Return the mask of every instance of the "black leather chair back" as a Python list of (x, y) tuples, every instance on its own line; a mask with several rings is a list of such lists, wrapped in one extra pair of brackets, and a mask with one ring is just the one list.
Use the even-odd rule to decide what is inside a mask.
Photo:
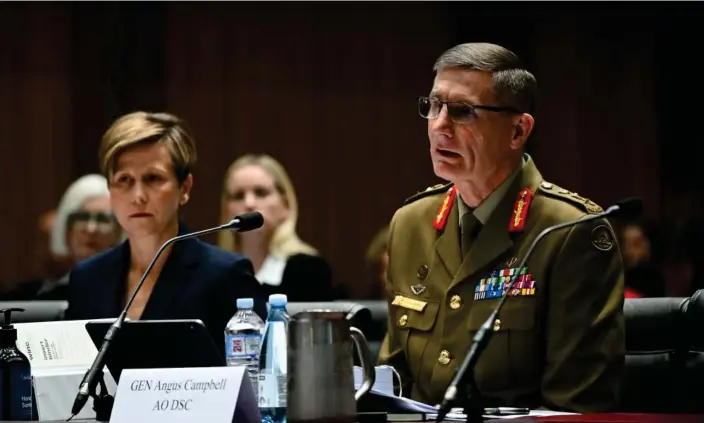
[(387, 331), (388, 317), (388, 302), (381, 300), (365, 300), (356, 302), (370, 311), (372, 321), (369, 327), (364, 332), (370, 347), (372, 357), (376, 360), (378, 356), (382, 343)]
[(660, 413), (704, 413), (704, 401), (701, 396), (704, 391), (704, 290), (699, 290), (690, 298), (659, 298), (625, 299), (624, 312), (626, 323), (626, 368), (621, 393), (621, 403), (618, 411), (631, 412)]
[[(12, 313), (12, 322), (17, 323), (45, 322), (58, 321), (63, 320), (64, 313), (68, 306), (68, 301), (50, 301), (35, 300), (31, 301), (0, 301), (0, 309), (15, 308), (20, 308), (26, 310), (23, 312), (16, 312)], [(0, 323), (4, 324), (4, 316), (0, 313)]]

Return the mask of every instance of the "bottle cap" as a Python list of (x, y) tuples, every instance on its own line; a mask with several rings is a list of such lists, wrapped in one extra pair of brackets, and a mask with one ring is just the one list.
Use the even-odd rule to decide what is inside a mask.
[(25, 310), (21, 308), (8, 308), (0, 310), (4, 317), (4, 321), (0, 329), (0, 344), (7, 345), (13, 343), (17, 340), (17, 331), (12, 324), (11, 315), (12, 312), (24, 312)]
[(272, 306), (276, 306), (280, 307), (282, 306), (286, 306), (287, 302), (287, 295), (283, 294), (271, 294), (269, 297), (269, 304)]
[(253, 308), (254, 302), (252, 298), (238, 298), (236, 303), (238, 309), (249, 309)]

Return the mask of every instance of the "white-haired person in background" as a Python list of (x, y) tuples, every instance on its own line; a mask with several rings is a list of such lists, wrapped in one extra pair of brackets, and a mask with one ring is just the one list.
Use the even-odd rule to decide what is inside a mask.
[[(112, 247), (121, 241), (124, 234), (113, 213), (106, 179), (100, 174), (89, 174), (81, 177), (72, 183), (65, 192), (58, 206), (50, 238), (50, 251), (53, 256), (65, 259), (69, 269), (81, 261)], [(11, 293), (8, 299), (19, 300), (65, 300), (68, 273), (59, 279), (45, 278), (21, 284), (16, 291)]]

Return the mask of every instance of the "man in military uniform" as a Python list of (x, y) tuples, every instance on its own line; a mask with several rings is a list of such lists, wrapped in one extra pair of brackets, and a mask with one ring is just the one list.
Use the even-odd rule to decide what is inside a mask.
[[(522, 270), (516, 268), (539, 233), (547, 227), (603, 211), (596, 203), (544, 180), (531, 157), (523, 151), (534, 125), (536, 82), (514, 53), (494, 44), (471, 43), (456, 46), (443, 54), (434, 65), (436, 75), (430, 96), (419, 98), (419, 113), (428, 120), (431, 160), (437, 176), (451, 183), (430, 188), (408, 199), (392, 218), (389, 235), (389, 330), (381, 350), (380, 363), (394, 366), (401, 373), (405, 394), (423, 402), (438, 405), (471, 344), (473, 336), (493, 311), (502, 295), (509, 295), (493, 327), (490, 341), (472, 372), (484, 406), (544, 407), (579, 412), (605, 411), (616, 405), (625, 352), (623, 266), (612, 228), (604, 218), (552, 232), (542, 240)], [(511, 293), (505, 291), (510, 275), (520, 275)]]

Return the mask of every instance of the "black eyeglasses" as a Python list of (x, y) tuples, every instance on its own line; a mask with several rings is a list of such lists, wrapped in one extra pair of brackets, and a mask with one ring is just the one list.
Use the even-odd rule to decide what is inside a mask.
[(436, 98), (428, 97), (418, 97), (418, 110), (420, 115), (427, 119), (437, 119), (444, 105), (446, 105), (448, 115), (453, 122), (463, 124), (472, 121), (476, 116), (476, 109), (481, 109), (496, 112), (507, 112), (520, 114), (521, 112), (515, 108), (495, 106), (476, 105), (465, 102), (459, 102), (443, 101)]
[(67, 221), (67, 227), (80, 230), (87, 229), (93, 224), (93, 226), (97, 232), (109, 233), (114, 230), (117, 222), (115, 217), (113, 214), (104, 212), (95, 212), (77, 211), (69, 215)]

